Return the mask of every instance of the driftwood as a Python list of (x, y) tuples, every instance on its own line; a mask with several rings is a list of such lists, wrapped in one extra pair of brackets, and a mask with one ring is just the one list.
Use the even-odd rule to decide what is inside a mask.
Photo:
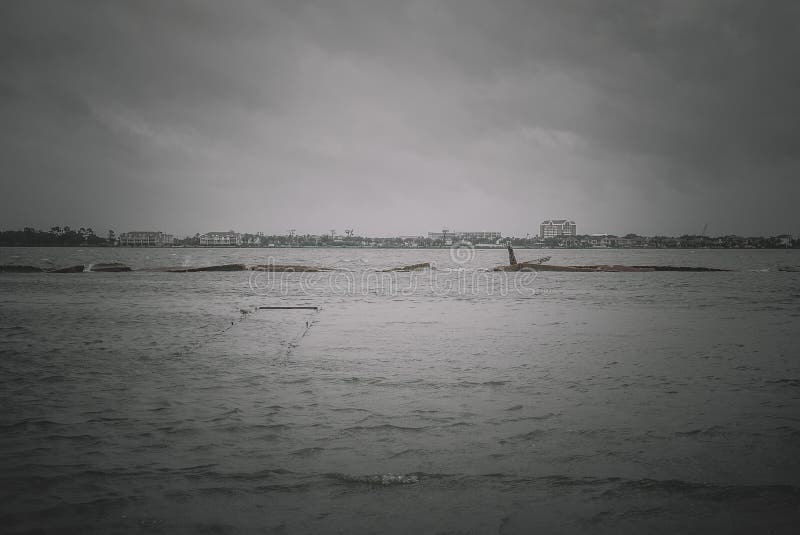
[(224, 272), (247, 271), (251, 270), (255, 271), (276, 272), (309, 272), (328, 271), (328, 268), (322, 268), (300, 265), (264, 264), (248, 266), (248, 265), (236, 263), (237, 264), (230, 264), (194, 267), (186, 266), (151, 269), (151, 271), (159, 271), (175, 273), (200, 272)]
[(90, 271), (95, 272), (127, 272), (132, 270), (129, 266), (119, 263), (99, 263), (91, 266)]
[(43, 272), (52, 273), (80, 273), (84, 271), (84, 265), (77, 265), (58, 268), (41, 268), (36, 266), (24, 265), (0, 265), (0, 272), (7, 273), (39, 273)]
[(426, 262), (427, 263), (421, 263), (404, 266), (396, 268), (391, 268), (382, 271), (384, 272), (407, 272), (420, 270), (427, 269), (431, 268), (431, 264)]
[(76, 266), (71, 266), (60, 268), (47, 270), (47, 272), (52, 273), (81, 273), (85, 270), (83, 265), (74, 265)]
[(640, 268), (644, 270), (648, 270), (648, 268), (654, 271), (676, 271), (699, 272), (726, 272), (731, 270), (725, 269), (702, 267), (673, 266), (631, 266), (634, 268)]
[(319, 310), (319, 306), (259, 306), (257, 310), (315, 310)]
[(44, 270), (38, 267), (25, 265), (0, 265), (0, 272), (7, 273), (28, 273), (41, 272)]
[(165, 271), (174, 273), (185, 272), (206, 272), (229, 271), (244, 271), (248, 268), (243, 264), (227, 264), (223, 265), (218, 265), (198, 267), (167, 268)]
[(265, 264), (261, 265), (255, 265), (248, 268), (255, 271), (280, 272), (311, 272), (328, 271), (328, 269), (301, 265), (292, 265), (270, 264)]
[(510, 265), (506, 266), (496, 266), (493, 271), (515, 272), (518, 271), (539, 271), (562, 272), (643, 272), (666, 271), (699, 272), (713, 272), (730, 271), (723, 269), (700, 267), (672, 266), (653, 266), (599, 265), (571, 266), (562, 266), (545, 264), (551, 257), (544, 257), (532, 262), (517, 262), (514, 255), (511, 245), (508, 245)]
[(499, 266), (494, 268), (494, 271), (503, 271), (507, 272), (524, 271), (574, 272), (644, 272), (667, 271), (696, 272), (722, 272), (730, 270), (704, 267), (680, 266), (637, 266), (615, 265), (596, 265), (574, 266), (566, 266), (539, 264), (523, 262), (512, 266)]

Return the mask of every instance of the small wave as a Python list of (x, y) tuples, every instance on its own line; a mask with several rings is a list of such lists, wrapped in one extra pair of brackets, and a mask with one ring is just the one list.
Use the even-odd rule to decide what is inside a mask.
[(17, 430), (36, 431), (40, 431), (49, 430), (54, 428), (63, 426), (64, 424), (47, 420), (28, 419), (17, 422), (0, 426), (0, 431), (13, 431)]
[(492, 380), (488, 381), (479, 382), (471, 381), (462, 381), (456, 384), (456, 386), (465, 387), (486, 386), (495, 387), (499, 386), (503, 386), (509, 383), (509, 381), (501, 380)]
[(405, 485), (419, 483), (420, 479), (419, 474), (395, 474), (389, 473), (385, 474), (365, 475), (352, 475), (337, 473), (328, 473), (326, 477), (340, 482), (354, 484), (363, 484), (375, 486), (382, 486)]
[(293, 379), (292, 379), (281, 381), (282, 384), (305, 384), (310, 382), (311, 381), (311, 377), (305, 377), (307, 378)]
[(356, 426), (345, 428), (344, 431), (384, 431), (388, 430), (395, 431), (423, 431), (429, 428), (427, 427), (421, 427), (401, 426), (390, 424), (379, 424), (381, 425), (367, 426)]
[(424, 453), (424, 450), (413, 448), (415, 449), (406, 449), (398, 452), (389, 456), (392, 459), (405, 456), (412, 455), (416, 456)]
[(663, 513), (667, 510), (659, 507), (654, 507), (652, 508), (633, 508), (623, 512), (619, 516), (619, 518), (624, 519), (634, 518), (641, 517), (649, 517), (658, 515)]
[(186, 472), (185, 477), (192, 479), (212, 479), (244, 481), (258, 481), (278, 476), (290, 475), (294, 473), (289, 470), (280, 468), (259, 470), (254, 472), (222, 472), (215, 470), (207, 470), (199, 468), (196, 470), (182, 469), (176, 470), (179, 472)]
[(79, 435), (50, 435), (44, 438), (47, 440), (60, 440), (73, 441), (100, 440), (100, 437), (95, 436), (87, 434), (83, 434)]
[(512, 418), (506, 418), (499, 421), (505, 423), (509, 422), (532, 421), (541, 421), (551, 419), (559, 416), (559, 414), (553, 413), (550, 413), (542, 415), (537, 415), (523, 416)]
[(460, 421), (456, 422), (445, 425), (443, 427), (447, 428), (460, 427), (473, 427), (476, 425), (468, 422)]
[(379, 377), (361, 378), (353, 376), (354, 377), (340, 379), (342, 382), (351, 383), (375, 384), (379, 384), (386, 379), (383, 377)]
[(725, 434), (723, 428), (719, 426), (712, 426), (708, 428), (703, 428), (693, 429), (688, 431), (678, 432), (675, 433), (675, 436), (680, 437), (716, 437)]
[(784, 379), (771, 380), (767, 380), (766, 383), (770, 384), (785, 385), (793, 387), (800, 387), (800, 379), (794, 378), (782, 378)]
[(318, 447), (307, 447), (309, 448), (304, 448), (291, 452), (292, 457), (293, 456), (301, 457), (305, 458), (315, 456), (321, 454), (324, 450), (324, 448)]
[(289, 484), (283, 483), (284, 484), (261, 485), (254, 488), (255, 491), (260, 492), (284, 492), (289, 493), (306, 491), (311, 485), (305, 481), (300, 483)]
[(542, 430), (532, 430), (532, 431), (510, 437), (507, 439), (501, 439), (499, 443), (504, 444), (511, 442), (529, 442), (539, 438), (546, 434), (546, 431)]

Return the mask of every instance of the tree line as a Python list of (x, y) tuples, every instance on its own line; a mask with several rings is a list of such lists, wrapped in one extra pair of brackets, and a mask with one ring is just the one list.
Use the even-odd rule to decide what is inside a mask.
[(75, 229), (66, 226), (62, 227), (56, 226), (47, 231), (39, 230), (27, 226), (22, 230), (6, 230), (0, 231), (0, 245), (9, 246), (74, 246), (87, 245), (92, 246), (113, 245), (115, 241), (114, 231), (110, 231), (106, 237), (97, 236), (91, 227), (82, 227)]

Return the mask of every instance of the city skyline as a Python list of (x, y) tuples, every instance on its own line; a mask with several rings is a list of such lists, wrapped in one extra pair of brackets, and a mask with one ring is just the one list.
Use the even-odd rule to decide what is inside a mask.
[(648, 234), (632, 231), (620, 233), (578, 231), (574, 220), (556, 220), (546, 220), (541, 223), (539, 232), (528, 232), (519, 235), (496, 231), (467, 231), (456, 229), (445, 229), (414, 234), (409, 233), (392, 235), (357, 232), (351, 228), (339, 233), (336, 229), (315, 233), (299, 232), (295, 229), (273, 233), (257, 230), (234, 230), (197, 232), (181, 235), (158, 230), (129, 229), (119, 232), (113, 229), (97, 232), (91, 227), (52, 226), (46, 231), (28, 226), (21, 229), (0, 229), (0, 243), (4, 243), (1, 236), (32, 234), (38, 233), (59, 236), (84, 236), (114, 242), (119, 245), (144, 246), (168, 246), (172, 243), (183, 242), (194, 239), (200, 246), (248, 246), (255, 245), (267, 238), (274, 238), (294, 240), (313, 239), (333, 241), (384, 240), (419, 240), (456, 245), (460, 243), (485, 244), (503, 243), (507, 240), (520, 241), (540, 241), (555, 240), (567, 243), (596, 238), (678, 239), (688, 237), (704, 240), (721, 240), (727, 238), (768, 240), (774, 238), (791, 243), (800, 239), (798, 235), (791, 233), (780, 233), (768, 235), (758, 235), (716, 234), (708, 232), (707, 224), (700, 233), (686, 233), (679, 235), (660, 233)]

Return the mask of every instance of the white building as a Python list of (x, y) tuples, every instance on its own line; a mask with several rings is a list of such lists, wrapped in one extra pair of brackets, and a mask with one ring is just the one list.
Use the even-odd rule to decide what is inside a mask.
[(576, 225), (574, 221), (562, 219), (552, 219), (543, 221), (540, 225), (540, 237), (543, 239), (564, 236), (576, 236)]
[(171, 246), (174, 240), (172, 235), (166, 234), (162, 232), (140, 231), (130, 231), (132, 232), (121, 233), (118, 237), (118, 242), (120, 246), (151, 247), (158, 247)]
[(228, 231), (224, 232), (210, 232), (200, 236), (200, 246), (238, 246), (242, 244), (242, 238), (241, 234), (233, 231)]

